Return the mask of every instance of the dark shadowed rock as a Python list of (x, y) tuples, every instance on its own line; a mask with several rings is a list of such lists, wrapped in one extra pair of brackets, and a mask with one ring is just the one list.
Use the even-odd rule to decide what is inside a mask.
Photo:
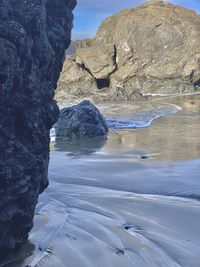
[(82, 138), (88, 138), (107, 135), (108, 128), (105, 120), (103, 116), (95, 106), (88, 100), (85, 100), (80, 103), (76, 105), (62, 109), (59, 116), (58, 121), (54, 124), (53, 128), (56, 138), (60, 138), (70, 140), (76, 140)]
[[(165, 1), (149, 1), (149, 2), (136, 8), (124, 10), (117, 14), (107, 18), (100, 26), (94, 39), (87, 42), (82, 41), (82, 49), (77, 49), (76, 60), (78, 60), (81, 66), (86, 66), (86, 70), (95, 78), (107, 78), (107, 88), (105, 100), (121, 99), (128, 100), (134, 99), (142, 94), (160, 93), (165, 94), (191, 92), (199, 90), (200, 84), (200, 16), (194, 12), (171, 4)], [(96, 48), (100, 46), (102, 48), (108, 46), (117, 48), (111, 62), (111, 53), (103, 53), (107, 58), (102, 57), (102, 51)], [(95, 92), (96, 97), (101, 94), (101, 90)], [(106, 69), (105, 75), (96, 76), (101, 74), (101, 69), (103, 74)], [(66, 86), (65, 90), (66, 94), (68, 90)], [(91, 54), (94, 59), (92, 63)], [(105, 63), (106, 67), (102, 68)]]
[(75, 5), (75, 0), (34, 0), (30, 1), (14, 0), (1, 0), (0, 5), (0, 125), (0, 253), (5, 249), (14, 249), (18, 247), (27, 240), (27, 236), (32, 226), (35, 206), (37, 202), (38, 196), (48, 185), (47, 173), (49, 158), (49, 130), (57, 118), (59, 111), (53, 97), (59, 75), (62, 67), (64, 52), (70, 42), (72, 23), (72, 10)]

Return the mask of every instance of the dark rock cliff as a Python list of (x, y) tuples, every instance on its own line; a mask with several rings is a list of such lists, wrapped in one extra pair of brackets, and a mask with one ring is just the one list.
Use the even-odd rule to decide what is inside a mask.
[(76, 0), (29, 0), (25, 1), (19, 0), (1, 0), (0, 5), (0, 252), (4, 249), (12, 249), (16, 248), (26, 241), (28, 233), (31, 229), (35, 206), (37, 202), (38, 196), (48, 185), (47, 173), (49, 158), (49, 130), (57, 118), (59, 112), (56, 104), (53, 99), (56, 86), (62, 66), (64, 53), (70, 42), (73, 15), (72, 11), (75, 5)]

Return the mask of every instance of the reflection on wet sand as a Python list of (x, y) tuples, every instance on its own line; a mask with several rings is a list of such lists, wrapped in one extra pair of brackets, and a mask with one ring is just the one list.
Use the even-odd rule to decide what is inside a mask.
[(200, 156), (200, 142), (199, 138), (200, 130), (199, 131), (200, 123), (200, 118), (181, 118), (181, 114), (177, 115), (172, 118), (161, 118), (157, 121), (153, 123), (150, 128), (146, 129), (142, 129), (117, 131), (112, 131), (104, 148), (105, 151), (110, 150), (116, 150), (116, 146), (120, 147), (123, 150), (128, 150), (133, 152), (139, 150), (147, 150), (151, 157), (151, 159), (160, 160), (183, 160), (199, 158)]
[(101, 105), (101, 109), (106, 116), (112, 116), (130, 119), (135, 112), (143, 113), (168, 103), (180, 106), (182, 110), (172, 115), (164, 116), (152, 122), (150, 127), (138, 129), (110, 129), (107, 140), (89, 140), (76, 143), (62, 142), (52, 143), (52, 147), (49, 174), (50, 186), (40, 198), (36, 209), (35, 224), (30, 234), (30, 241), (34, 246), (31, 254), (27, 246), (27, 254), (21, 253), (15, 254), (16, 263), (12, 265), (0, 263), (1, 267), (99, 267), (199, 267), (200, 235), (199, 227), (200, 209), (200, 183), (199, 179), (200, 161), (200, 96), (188, 96), (179, 98), (157, 98), (153, 100), (127, 103), (106, 103)]
[(79, 139), (75, 141), (69, 141), (60, 139), (62, 138), (57, 139), (53, 142), (51, 142), (50, 147), (51, 151), (66, 151), (68, 156), (74, 157), (79, 156), (84, 156), (89, 155), (96, 152), (98, 150), (99, 150), (105, 145), (107, 138), (106, 136), (99, 136), (101, 137), (97, 137), (88, 139)]
[[(126, 150), (134, 154), (138, 151), (146, 151), (149, 155), (151, 159), (160, 160), (188, 160), (198, 158), (200, 157), (200, 95), (193, 96), (187, 96), (166, 98), (161, 100), (160, 99), (156, 99), (147, 103), (143, 101), (134, 103), (120, 104), (121, 109), (120, 116), (122, 116), (122, 112), (126, 115), (132, 113), (140, 107), (141, 110), (163, 103), (170, 103), (181, 107), (181, 110), (175, 114), (161, 117), (153, 122), (150, 127), (142, 129), (115, 130), (111, 130), (108, 140), (104, 148), (105, 151), (115, 151), (121, 149), (122, 151)], [(104, 106), (104, 113), (110, 114), (108, 109)], [(142, 152), (139, 152), (139, 157)]]

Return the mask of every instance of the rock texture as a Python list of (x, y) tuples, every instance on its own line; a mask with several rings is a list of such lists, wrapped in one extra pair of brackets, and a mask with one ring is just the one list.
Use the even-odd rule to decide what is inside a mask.
[(28, 233), (32, 226), (32, 222), (35, 206), (37, 202), (38, 196), (45, 188), (48, 184), (47, 172), (49, 157), (49, 130), (57, 118), (59, 111), (53, 97), (59, 75), (62, 67), (64, 52), (70, 42), (72, 23), (72, 10), (75, 5), (75, 0), (34, 0), (30, 1), (14, 0), (1, 0), (0, 5), (0, 114), (0, 253), (5, 249), (14, 249), (18, 247), (27, 240)]
[[(93, 94), (97, 90), (98, 90), (96, 82), (93, 76), (82, 66), (78, 64), (73, 56), (70, 56), (65, 60), (62, 73), (61, 74), (58, 84), (57, 97), (61, 97), (68, 98), (68, 94), (72, 94), (75, 96), (85, 96)], [(67, 95), (66, 92), (66, 87), (67, 89)]]
[(90, 101), (85, 100), (80, 103), (76, 105), (62, 109), (59, 116), (58, 121), (54, 124), (53, 129), (55, 133), (56, 138), (60, 138), (68, 140), (75, 140), (83, 138), (83, 139), (88, 138), (107, 135), (108, 128), (105, 120), (103, 116), (99, 111)]
[(80, 48), (76, 50), (76, 62), (84, 67), (91, 72), (93, 77), (97, 79), (104, 79), (108, 78), (111, 73), (116, 69), (116, 64), (115, 57), (116, 59), (115, 51), (115, 47), (112, 43), (107, 45), (103, 45), (95, 46), (84, 48)]
[[(81, 49), (77, 49), (75, 61), (79, 62), (81, 67), (86, 69), (94, 78), (107, 78), (107, 84), (110, 88), (107, 93), (106, 100), (113, 99), (132, 99), (146, 93), (173, 93), (192, 92), (199, 89), (200, 83), (200, 16), (194, 12), (181, 7), (176, 6), (164, 1), (149, 1), (148, 3), (136, 8), (124, 10), (117, 14), (106, 19), (99, 28), (93, 40), (81, 43)], [(102, 52), (105, 47), (115, 47), (115, 53), (104, 53), (105, 57), (102, 57)], [(106, 65), (106, 69), (101, 67)], [(101, 76), (101, 72), (106, 73)]]

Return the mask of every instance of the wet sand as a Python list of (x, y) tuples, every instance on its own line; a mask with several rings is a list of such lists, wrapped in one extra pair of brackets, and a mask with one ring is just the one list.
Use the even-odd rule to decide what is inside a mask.
[(103, 139), (97, 139), (77, 144), (51, 143), (51, 156), (49, 172), (50, 186), (40, 198), (37, 206), (35, 218), (35, 225), (30, 234), (30, 241), (34, 246), (26, 246), (9, 260), (14, 263), (5, 264), (1, 263), (0, 266), (21, 267), (27, 266), (62, 267), (103, 267), (199, 267), (200, 235), (199, 227), (200, 211), (200, 95), (179, 97), (157, 98), (153, 100), (126, 103), (105, 103), (99, 106), (108, 119), (133, 120), (134, 113), (147, 114), (161, 106), (172, 105), (180, 106), (181, 110), (176, 113), (160, 117), (153, 121), (149, 127), (134, 129), (110, 129), (107, 140)]

